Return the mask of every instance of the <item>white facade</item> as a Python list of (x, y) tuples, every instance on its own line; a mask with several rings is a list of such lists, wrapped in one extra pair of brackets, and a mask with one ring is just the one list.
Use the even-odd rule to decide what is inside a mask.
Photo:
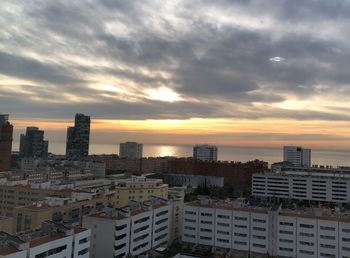
[(204, 161), (217, 161), (218, 157), (218, 151), (217, 146), (204, 144), (205, 145), (197, 145), (193, 147), (193, 158)]
[(344, 203), (350, 202), (350, 177), (347, 177), (341, 174), (335, 175), (319, 174), (315, 173), (311, 174), (304, 174), (296, 171), (294, 174), (282, 173), (275, 173), (253, 174), (252, 179), (252, 196), (301, 200), (305, 200), (325, 202)]
[(233, 205), (225, 203), (217, 204), (208, 204), (193, 203), (184, 205), (183, 242), (192, 245), (204, 245), (227, 250), (229, 252), (235, 253), (238, 251), (249, 253), (282, 257), (314, 258), (321, 257), (350, 257), (350, 217), (347, 217), (343, 214), (332, 214), (330, 210), (325, 212), (311, 211), (287, 211), (280, 208), (239, 207), (235, 208)]
[(299, 146), (284, 146), (283, 149), (283, 161), (289, 162), (296, 166), (303, 166), (310, 167), (311, 163), (311, 149), (305, 149)]
[(134, 142), (127, 142), (123, 143), (120, 143), (119, 157), (122, 158), (129, 158), (140, 159), (142, 158), (143, 146), (144, 145)]
[[(67, 229), (62, 226), (57, 227), (53, 224), (49, 225), (50, 222), (44, 222), (40, 234), (38, 232), (34, 232), (27, 235), (12, 236), (4, 232), (0, 232), (2, 241), (0, 244), (0, 257), (13, 258), (37, 258), (41, 257), (50, 258), (62, 257), (83, 258), (89, 258), (90, 239), (91, 231), (87, 229), (78, 228), (72, 229)], [(48, 225), (53, 229), (48, 230)]]
[(86, 227), (91, 228), (93, 237), (92, 240), (92, 247), (90, 250), (92, 258), (107, 257), (125, 257), (129, 255), (136, 256), (145, 254), (152, 249), (160, 247), (165, 247), (169, 244), (171, 237), (171, 230), (172, 208), (169, 201), (158, 198), (153, 198), (148, 202), (143, 204), (134, 202), (129, 206), (122, 209), (106, 209), (104, 213), (101, 213), (84, 217), (83, 224)]

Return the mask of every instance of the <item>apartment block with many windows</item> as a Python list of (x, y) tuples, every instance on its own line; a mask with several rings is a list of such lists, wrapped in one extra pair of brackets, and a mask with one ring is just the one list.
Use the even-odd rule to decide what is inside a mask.
[(253, 206), (240, 199), (232, 201), (215, 201), (207, 197), (202, 197), (199, 201), (192, 202), (184, 205), (183, 230), (182, 240), (185, 245), (192, 246), (209, 246), (216, 250), (220, 249), (229, 254), (244, 253), (253, 257), (263, 256), (312, 258), (321, 257), (350, 257), (350, 214), (345, 211), (335, 211), (329, 208), (313, 208), (301, 207), (294, 209), (282, 209), (280, 205), (266, 206), (262, 204)]
[(91, 228), (92, 232), (91, 246), (91, 258), (106, 257), (120, 257), (144, 255), (148, 253), (151, 249), (168, 246), (171, 236), (171, 226), (172, 210), (170, 201), (157, 197), (153, 197), (147, 202), (142, 203), (131, 201), (128, 206), (121, 208), (106, 208), (103, 212), (87, 216), (83, 218), (83, 223), (84, 227)]

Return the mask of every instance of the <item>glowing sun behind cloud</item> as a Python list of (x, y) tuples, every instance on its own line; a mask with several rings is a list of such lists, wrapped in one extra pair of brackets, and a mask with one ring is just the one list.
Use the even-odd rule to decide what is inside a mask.
[(180, 95), (171, 89), (166, 87), (161, 87), (157, 89), (148, 89), (144, 91), (146, 94), (146, 98), (148, 99), (161, 101), (166, 102), (173, 102), (182, 101), (183, 99)]

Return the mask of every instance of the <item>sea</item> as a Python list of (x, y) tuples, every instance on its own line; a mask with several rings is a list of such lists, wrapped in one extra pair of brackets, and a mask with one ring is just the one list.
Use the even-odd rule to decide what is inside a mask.
[[(282, 148), (245, 147), (229, 146), (218, 146), (218, 159), (224, 161), (240, 161), (244, 162), (257, 159), (265, 161), (270, 164), (281, 161), (283, 158), (283, 152)], [(312, 149), (312, 165), (326, 165), (335, 167), (342, 166), (350, 166), (350, 151), (338, 150), (330, 150)], [(165, 145), (143, 144), (143, 157), (162, 157), (166, 156), (185, 157), (191, 157), (193, 152), (193, 145)], [(119, 154), (119, 144), (95, 144), (91, 143), (89, 153), (92, 154)], [(49, 151), (56, 154), (64, 154), (65, 150), (65, 143), (49, 142)], [(18, 143), (14, 143), (13, 149), (18, 151)]]

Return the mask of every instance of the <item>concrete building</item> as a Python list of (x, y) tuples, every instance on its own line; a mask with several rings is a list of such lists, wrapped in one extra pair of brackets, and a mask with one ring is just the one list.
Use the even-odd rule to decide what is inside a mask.
[(42, 257), (51, 258), (61, 257), (84, 258), (89, 258), (90, 238), (92, 232), (88, 229), (66, 226), (68, 225), (59, 224), (49, 221), (43, 222), (40, 230), (30, 232), (25, 234), (17, 235), (11, 235), (5, 232), (0, 232), (0, 257), (7, 258), (44, 258)]
[(133, 200), (139, 202), (147, 201), (152, 196), (154, 196), (166, 199), (168, 198), (168, 185), (163, 183), (162, 179), (150, 179), (145, 177), (139, 176), (133, 176), (130, 178), (117, 180), (115, 183), (115, 191), (117, 200), (116, 201), (116, 207), (122, 207), (128, 205), (129, 201)]
[(311, 149), (305, 149), (299, 146), (284, 146), (283, 149), (283, 161), (292, 163), (295, 166), (303, 166), (310, 167), (311, 165)]
[(330, 202), (334, 203), (345, 204), (350, 202), (350, 171), (345, 169), (327, 169), (309, 168), (305, 169), (301, 168), (292, 170), (286, 170), (278, 172), (270, 172), (254, 174), (252, 177), (252, 195), (264, 199), (285, 199), (305, 201), (324, 202)]
[(193, 148), (193, 158), (196, 159), (203, 161), (217, 161), (218, 157), (218, 151), (217, 146), (204, 144), (205, 145), (195, 145)]
[(191, 158), (177, 158), (173, 159), (168, 159), (168, 173), (172, 174), (176, 174), (197, 175), (206, 176), (223, 177), (226, 184), (233, 186), (235, 192), (239, 193), (246, 191), (251, 186), (252, 174), (256, 173), (260, 173), (267, 170), (268, 166), (267, 162), (257, 160), (245, 162), (216, 162), (202, 161)]
[(12, 149), (13, 129), (13, 125), (10, 124), (8, 120), (9, 115), (1, 115), (0, 113), (0, 172), (3, 171), (9, 171), (11, 168), (11, 153)]
[(20, 139), (20, 157), (25, 158), (32, 158), (36, 159), (40, 158), (44, 159), (47, 158), (48, 154), (48, 141), (44, 141), (44, 131), (36, 127), (27, 127), (26, 132), (26, 134), (21, 134)]
[(245, 203), (240, 200), (230, 201), (214, 201), (207, 197), (203, 197), (200, 201), (189, 203), (184, 205), (183, 242), (190, 246), (210, 246), (216, 251), (220, 251), (224, 253), (237, 255), (237, 257), (258, 257), (296, 257), (300, 258), (333, 257), (350, 257), (350, 218), (348, 212), (335, 212), (330, 209), (309, 208), (303, 207), (294, 210), (282, 209), (280, 205), (270, 206), (253, 206)]
[(140, 203), (131, 201), (129, 205), (121, 209), (107, 208), (104, 212), (84, 217), (83, 222), (84, 227), (91, 228), (93, 237), (91, 240), (93, 246), (90, 250), (92, 258), (107, 257), (124, 257), (131, 256), (142, 257), (142, 255), (147, 255), (148, 251), (160, 247), (166, 247), (169, 243), (171, 231), (171, 212), (170, 201), (161, 198), (153, 197), (148, 202)]
[(88, 157), (89, 150), (90, 130), (90, 116), (86, 116), (83, 114), (75, 114), (75, 123), (74, 127), (68, 127), (67, 132), (66, 155), (67, 159), (74, 160), (80, 160)]
[(13, 211), (13, 217), (12, 228), (9, 233), (13, 233), (37, 229), (41, 227), (41, 222), (47, 220), (51, 220), (57, 223), (67, 223), (73, 225), (81, 225), (83, 216), (100, 211), (111, 202), (113, 202), (113, 197), (109, 195), (101, 195), (97, 197), (95, 193), (83, 192), (73, 192), (71, 197), (46, 197), (43, 201), (33, 202), (31, 205), (15, 207)]
[(53, 196), (70, 197), (73, 191), (70, 189), (56, 189), (48, 187), (46, 188), (34, 188), (34, 186), (28, 185), (26, 180), (23, 180), (21, 185), (19, 181), (15, 182), (15, 185), (11, 184), (11, 181), (5, 182), (0, 183), (0, 216), (12, 217), (14, 208), (18, 206), (23, 206), (28, 205), (34, 202), (40, 201), (44, 199), (48, 196)]
[(171, 186), (185, 186), (190, 189), (194, 189), (198, 187), (198, 186), (202, 186), (206, 184), (208, 186), (223, 187), (224, 185), (224, 178), (222, 177), (209, 176), (199, 175), (176, 174), (175, 174), (164, 174), (164, 182)]
[(137, 159), (141, 159), (142, 157), (143, 149), (143, 145), (139, 143), (135, 142), (126, 142), (124, 143), (120, 143), (119, 156), (121, 158)]

